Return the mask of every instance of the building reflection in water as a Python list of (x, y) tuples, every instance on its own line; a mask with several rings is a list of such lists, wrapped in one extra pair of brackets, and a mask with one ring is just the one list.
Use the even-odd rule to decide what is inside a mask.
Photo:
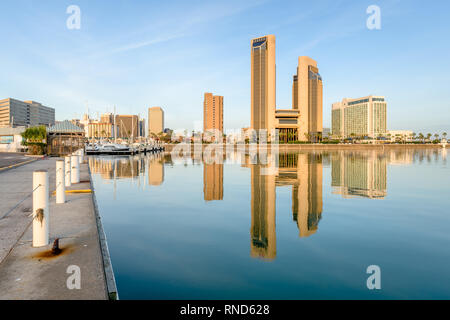
[[(145, 188), (145, 185), (156, 186), (161, 185), (164, 180), (164, 155), (159, 153), (154, 154), (127, 156), (110, 156), (89, 157), (89, 164), (91, 172), (100, 175), (106, 183), (111, 180), (114, 184), (114, 195), (117, 189), (116, 180), (127, 179), (141, 187)], [(145, 180), (145, 171), (147, 171), (147, 183)]]
[[(368, 199), (384, 199), (387, 194), (387, 165), (408, 165), (415, 162), (446, 160), (446, 150), (438, 149), (433, 150), (399, 149), (386, 151), (380, 150), (354, 151), (281, 153), (277, 156), (269, 156), (279, 162), (274, 167), (267, 163), (267, 156), (238, 149), (225, 154), (219, 149), (215, 150), (211, 148), (210, 153), (205, 156), (202, 152), (194, 153), (189, 161), (176, 162), (186, 166), (190, 164), (197, 166), (203, 164), (203, 193), (205, 201), (224, 200), (224, 169), (223, 160), (238, 163), (251, 170), (251, 203), (250, 256), (270, 260), (275, 259), (277, 254), (276, 233), (276, 187), (290, 187), (292, 191), (291, 217), (298, 229), (299, 237), (309, 237), (317, 232), (323, 211), (323, 167), (331, 167), (331, 180), (332, 192), (345, 198), (360, 197)], [(104, 181), (114, 181), (114, 191), (116, 191), (116, 180), (128, 179), (142, 187), (162, 185), (164, 178), (164, 166), (174, 165), (170, 154), (152, 154), (124, 157), (89, 157), (90, 171), (101, 175)]]
[(223, 163), (206, 164), (206, 162), (203, 166), (203, 184), (204, 200), (206, 201), (219, 200), (223, 200)]
[(251, 256), (269, 259), (274, 259), (276, 256), (276, 238), (275, 215), (276, 198), (275, 185), (275, 175), (261, 175), (261, 165), (251, 165), (251, 227), (250, 231), (251, 235)]
[(148, 166), (148, 183), (149, 185), (158, 186), (162, 184), (164, 180), (164, 159), (162, 154), (154, 154), (152, 158), (148, 162), (147, 160)]
[(331, 154), (331, 169), (333, 193), (342, 195), (343, 198), (362, 197), (376, 199), (383, 199), (387, 194), (387, 162), (388, 157), (383, 153), (374, 151), (360, 152), (341, 152)]
[[(316, 232), (322, 213), (322, 155), (318, 153), (281, 153), (279, 157), (278, 169), (276, 174), (270, 175), (261, 174), (264, 166), (258, 164), (248, 165), (251, 169), (251, 250), (251, 256), (271, 260), (276, 258), (276, 186), (292, 186), (292, 216), (298, 227), (300, 237), (308, 237)], [(247, 157), (249, 163), (252, 157)]]

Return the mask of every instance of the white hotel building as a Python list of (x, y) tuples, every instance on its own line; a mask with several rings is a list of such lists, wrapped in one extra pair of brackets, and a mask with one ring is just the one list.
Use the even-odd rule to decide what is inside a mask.
[(354, 136), (375, 138), (379, 136), (384, 136), (387, 132), (386, 128), (387, 122), (387, 104), (384, 97), (380, 96), (369, 96), (361, 98), (351, 99), (346, 98), (339, 102), (332, 104), (332, 135), (344, 138)]

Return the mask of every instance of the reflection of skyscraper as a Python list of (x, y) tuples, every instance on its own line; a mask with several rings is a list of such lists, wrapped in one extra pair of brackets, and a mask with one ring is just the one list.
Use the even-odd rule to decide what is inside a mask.
[(251, 231), (251, 256), (273, 260), (276, 256), (276, 238), (275, 215), (275, 202), (276, 198), (275, 185), (275, 176), (271, 175), (261, 175), (261, 165), (251, 165)]
[(297, 183), (293, 185), (293, 191), (292, 198), (293, 218), (297, 223), (300, 237), (308, 237), (316, 232), (321, 217), (323, 205), (322, 200), (322, 167), (321, 154), (298, 154), (297, 177)]
[(164, 164), (163, 159), (159, 156), (154, 157), (156, 158), (149, 158), (148, 161), (148, 184), (151, 185), (157, 186), (162, 184), (164, 180)]
[(208, 164), (204, 163), (203, 167), (204, 171), (203, 170), (204, 188), (204, 201), (219, 200), (223, 200), (223, 164), (219, 163)]
[(258, 164), (251, 164), (251, 156), (245, 156), (246, 163), (242, 166), (251, 168), (251, 215), (252, 219), (251, 226), (251, 256), (272, 259), (276, 258), (276, 231), (275, 227), (276, 205), (276, 186), (292, 186), (292, 211), (293, 219), (297, 223), (300, 237), (308, 237), (317, 231), (323, 208), (322, 195), (322, 154), (318, 153), (281, 153), (279, 157), (279, 167), (277, 173), (273, 175), (262, 175), (262, 166)]
[(322, 155), (313, 153), (281, 153), (279, 156), (279, 166), (278, 175), (276, 179), (276, 185), (281, 186), (292, 185), (292, 211), (293, 219), (298, 225), (300, 237), (306, 237), (311, 235), (316, 232), (322, 213)]
[(341, 194), (345, 199), (353, 196), (377, 199), (381, 199), (385, 197), (387, 193), (387, 161), (385, 156), (374, 151), (368, 152), (340, 152), (332, 155), (332, 185), (334, 194)]

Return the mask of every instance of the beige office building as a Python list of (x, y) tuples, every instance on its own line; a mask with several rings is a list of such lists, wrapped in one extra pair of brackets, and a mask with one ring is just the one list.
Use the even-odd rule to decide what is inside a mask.
[(150, 137), (153, 134), (157, 135), (158, 134), (164, 131), (164, 112), (162, 108), (160, 107), (152, 107), (148, 109), (148, 132)]
[(139, 136), (138, 131), (139, 133), (139, 117), (136, 115), (116, 115), (115, 118), (115, 130), (116, 132), (115, 137), (119, 138), (130, 139), (131, 139), (135, 138)]
[(265, 129), (269, 132), (275, 128), (276, 91), (276, 76), (275, 53), (275, 35), (268, 35), (263, 37), (257, 38), (251, 40), (251, 128), (255, 130)]
[(383, 96), (370, 96), (354, 99), (345, 98), (340, 102), (334, 103), (332, 106), (332, 135), (337, 137), (346, 138), (355, 136), (356, 137), (366, 137), (376, 138), (379, 136), (383, 136), (387, 133), (386, 129), (387, 123), (387, 103)]
[(111, 113), (104, 113), (106, 114), (101, 114), (100, 118), (100, 122), (103, 123), (113, 123), (114, 121), (114, 115)]
[(223, 133), (223, 96), (217, 96), (210, 93), (204, 93), (204, 120), (203, 131), (206, 132), (210, 130), (218, 130)]
[(275, 53), (275, 35), (269, 35), (251, 40), (251, 129), (257, 130), (264, 129), (271, 133), (271, 129), (278, 129), (280, 141), (285, 143), (296, 140), (318, 142), (321, 138), (323, 127), (323, 85), (316, 61), (308, 57), (302, 56), (298, 58), (297, 74), (294, 76), (292, 90), (292, 109), (276, 109), (276, 76)]
[(316, 61), (306, 56), (300, 56), (298, 60), (297, 74), (293, 77), (292, 96), (293, 100), (292, 109), (299, 111), (298, 126), (298, 137), (300, 141), (310, 141), (315, 142), (320, 141), (323, 129), (323, 84)]
[(113, 124), (111, 123), (99, 122), (90, 122), (92, 123), (88, 123), (88, 132), (87, 137), (90, 138), (109, 138), (113, 137)]
[(55, 109), (44, 106), (40, 103), (33, 101), (22, 101), (10, 98), (6, 99), (0, 100), (0, 127), (11, 127), (22, 126), (27, 127), (43, 125), (47, 126), (51, 126), (55, 124)]

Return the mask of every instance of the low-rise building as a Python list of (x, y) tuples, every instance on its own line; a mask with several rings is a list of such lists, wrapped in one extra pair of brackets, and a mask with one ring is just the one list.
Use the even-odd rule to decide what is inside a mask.
[(389, 130), (387, 134), (388, 137), (390, 138), (391, 142), (401, 141), (404, 142), (409, 142), (413, 140), (413, 131), (409, 130)]
[(22, 146), (22, 138), (21, 134), (25, 131), (26, 127), (16, 127), (14, 128), (10, 127), (0, 128), (0, 152), (19, 152), (23, 150), (25, 146)]
[(90, 138), (109, 138), (113, 137), (114, 132), (113, 131), (113, 124), (111, 123), (96, 122), (92, 122), (88, 124), (88, 133), (87, 137)]

